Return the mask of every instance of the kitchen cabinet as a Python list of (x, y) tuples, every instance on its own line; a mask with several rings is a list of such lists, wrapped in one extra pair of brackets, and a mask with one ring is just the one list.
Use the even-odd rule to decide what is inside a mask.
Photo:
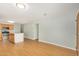
[(14, 36), (14, 43), (19, 43), (24, 42), (24, 33), (15, 33)]
[(7, 25), (9, 26), (9, 30), (13, 30), (14, 29), (14, 25), (12, 24)]
[(24, 42), (24, 33), (10, 33), (9, 36), (9, 41), (13, 43), (17, 43)]
[(14, 34), (11, 34), (14, 32), (12, 30), (14, 29), (14, 25), (12, 24), (8, 24), (0, 23), (0, 40), (4, 39), (3, 38), (3, 33), (7, 34), (4, 32), (8, 31), (9, 33), (9, 38), (8, 41), (9, 39), (13, 41), (14, 37)]
[(2, 28), (5, 28), (3, 27), (10, 29), (8, 30), (13, 30), (14, 29), (14, 25), (12, 24), (2, 24)]
[(2, 31), (1, 33), (2, 28), (2, 24), (0, 22), (0, 40), (2, 40)]
[(0, 40), (2, 40), (2, 32), (0, 32)]
[(14, 43), (14, 33), (9, 33), (9, 41), (13, 43)]
[(0, 22), (0, 31), (2, 28), (2, 24)]

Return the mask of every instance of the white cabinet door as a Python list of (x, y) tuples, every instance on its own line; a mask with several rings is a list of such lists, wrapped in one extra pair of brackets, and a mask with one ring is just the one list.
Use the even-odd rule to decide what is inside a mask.
[(24, 34), (22, 33), (17, 33), (13, 36), (15, 37), (14, 41), (15, 39), (15, 43), (23, 42), (24, 40)]

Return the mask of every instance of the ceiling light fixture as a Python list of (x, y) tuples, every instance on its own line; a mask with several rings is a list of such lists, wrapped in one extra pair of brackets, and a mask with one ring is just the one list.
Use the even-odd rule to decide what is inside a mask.
[(7, 21), (10, 23), (15, 23), (15, 21)]
[(25, 8), (25, 5), (21, 3), (16, 3), (16, 6), (19, 8)]

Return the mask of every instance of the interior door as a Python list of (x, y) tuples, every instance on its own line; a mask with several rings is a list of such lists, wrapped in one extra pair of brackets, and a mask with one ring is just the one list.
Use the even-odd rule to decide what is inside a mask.
[(79, 12), (77, 15), (77, 37), (76, 44), (77, 42), (76, 46), (76, 50), (78, 57), (79, 55)]

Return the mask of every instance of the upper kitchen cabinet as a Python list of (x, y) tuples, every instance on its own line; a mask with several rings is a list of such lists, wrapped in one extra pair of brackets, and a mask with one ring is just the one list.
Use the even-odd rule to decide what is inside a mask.
[(9, 28), (9, 30), (13, 30), (14, 29), (14, 25), (12, 24), (8, 24)]
[(2, 28), (6, 28), (10, 30), (13, 30), (14, 29), (14, 25), (12, 24), (2, 24), (1, 26)]
[(0, 31), (2, 28), (2, 24), (0, 22)]

